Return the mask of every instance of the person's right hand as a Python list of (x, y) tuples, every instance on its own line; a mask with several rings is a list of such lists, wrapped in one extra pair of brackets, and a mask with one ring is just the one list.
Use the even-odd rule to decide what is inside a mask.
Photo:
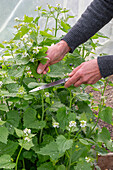
[(49, 70), (48, 66), (49, 67), (51, 65), (56, 63), (60, 61), (64, 58), (65, 54), (71, 50), (67, 43), (63, 40), (60, 41), (60, 42), (56, 44), (49, 47), (47, 51), (47, 55), (46, 58), (47, 56), (47, 61), (45, 65), (44, 66), (41, 62), (39, 65), (37, 69), (37, 73), (40, 74), (46, 74)]

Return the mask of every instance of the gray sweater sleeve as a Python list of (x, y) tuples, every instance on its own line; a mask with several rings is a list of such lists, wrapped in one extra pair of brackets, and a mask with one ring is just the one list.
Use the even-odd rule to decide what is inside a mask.
[[(67, 42), (67, 43), (71, 49), (71, 52), (73, 52), (75, 48), (79, 46), (81, 44), (85, 42), (97, 32), (113, 18), (113, 0), (93, 0), (91, 4), (90, 4), (86, 10), (82, 15), (78, 21), (76, 23), (71, 29), (62, 39)], [(110, 59), (111, 58), (113, 57), (112, 55), (109, 59), (108, 61), (107, 59), (107, 63), (109, 62), (111, 63), (108, 64), (111, 65), (112, 63), (112, 68), (111, 66), (110, 72), (108, 69), (107, 73), (105, 73), (103, 72), (107, 69), (105, 58), (109, 57), (107, 56), (103, 56), (105, 57), (99, 57), (98, 59), (98, 63), (100, 71), (102, 76), (105, 77), (109, 75), (113, 74), (113, 71), (111, 73), (111, 70), (113, 70), (113, 64), (113, 62), (110, 62)]]

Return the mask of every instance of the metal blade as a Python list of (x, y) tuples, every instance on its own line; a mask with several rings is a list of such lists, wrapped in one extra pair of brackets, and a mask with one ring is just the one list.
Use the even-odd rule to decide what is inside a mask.
[(45, 85), (38, 87), (29, 91), (29, 92), (33, 92), (37, 91), (48, 88), (54, 86), (64, 83), (67, 81), (68, 81), (69, 78), (66, 78), (59, 80)]

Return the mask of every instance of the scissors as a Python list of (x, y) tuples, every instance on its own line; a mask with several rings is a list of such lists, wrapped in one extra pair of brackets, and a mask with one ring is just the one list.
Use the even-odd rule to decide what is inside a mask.
[(69, 80), (69, 78), (63, 78), (65, 79), (61, 79), (57, 81), (44, 85), (37, 87), (29, 91), (30, 92), (34, 92), (44, 89), (49, 88), (53, 86), (54, 86), (65, 83), (65, 82)]

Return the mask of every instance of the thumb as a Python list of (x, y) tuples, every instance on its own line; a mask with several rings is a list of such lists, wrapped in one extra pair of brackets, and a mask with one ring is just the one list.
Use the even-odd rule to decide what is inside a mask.
[(40, 74), (44, 72), (44, 71), (47, 67), (50, 61), (51, 60), (47, 60), (46, 64), (44, 66), (41, 62), (39, 65), (37, 69), (37, 73)]

